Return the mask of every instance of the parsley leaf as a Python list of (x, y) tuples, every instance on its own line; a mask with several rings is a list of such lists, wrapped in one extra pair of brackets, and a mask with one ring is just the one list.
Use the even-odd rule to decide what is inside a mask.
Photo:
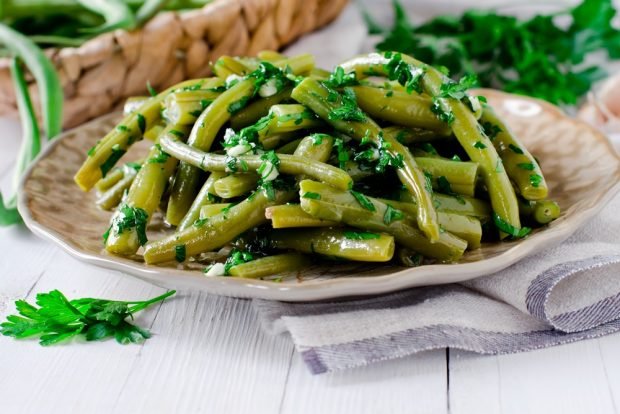
[(359, 192), (352, 190), (350, 190), (350, 192), (364, 209), (371, 211), (376, 211), (376, 209), (373, 203), (363, 194)]
[(311, 199), (321, 200), (321, 197), (319, 193), (309, 192), (307, 192), (302, 195), (302, 198)]
[(394, 208), (389, 204), (387, 204), (387, 206), (383, 219), (384, 223), (387, 225), (391, 224), (394, 221), (401, 220), (405, 217), (404, 216), (403, 212), (399, 210)]
[(253, 256), (250, 252), (234, 249), (231, 253), (224, 264), (224, 269), (225, 275), (229, 275), (230, 269), (235, 266), (241, 264), (254, 260)]
[(378, 239), (380, 238), (380, 234), (364, 231), (344, 231), (343, 233), (345, 237), (346, 238), (352, 240), (365, 240)]
[(117, 143), (111, 149), (111, 153), (109, 157), (100, 165), (100, 169), (103, 177), (105, 177), (109, 171), (113, 168), (120, 159), (126, 152), (125, 150), (121, 148)]
[(175, 248), (175, 260), (180, 263), (184, 262), (186, 258), (186, 246), (187, 245), (184, 244), (180, 245), (176, 245)]
[(25, 338), (33, 336), (39, 336), (41, 345), (48, 346), (67, 340), (78, 335), (84, 335), (87, 341), (102, 340), (113, 336), (120, 344), (139, 343), (150, 337), (150, 332), (130, 323), (126, 319), (133, 318), (133, 314), (176, 293), (172, 291), (146, 301), (137, 301), (127, 302), (88, 298), (69, 300), (57, 289), (47, 293), (41, 293), (36, 296), (36, 306), (28, 303), (24, 300), (17, 300), (15, 304), (18, 315), (8, 315), (6, 322), (0, 323), (0, 331), (3, 335), (18, 338)]
[(493, 216), (493, 221), (496, 227), (501, 231), (515, 238), (523, 238), (531, 232), (531, 228), (527, 227), (523, 227), (519, 229), (513, 226), (501, 218), (498, 214), (494, 213)]

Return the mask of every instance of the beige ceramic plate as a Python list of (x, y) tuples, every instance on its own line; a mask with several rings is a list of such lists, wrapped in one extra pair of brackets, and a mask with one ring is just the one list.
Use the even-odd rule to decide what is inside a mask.
[[(563, 213), (558, 220), (521, 241), (485, 245), (480, 249), (467, 253), (460, 263), (448, 265), (431, 265), (414, 268), (389, 267), (384, 265), (357, 264), (308, 269), (298, 274), (287, 275), (280, 283), (227, 277), (205, 277), (199, 269), (193, 268), (145, 266), (140, 256), (129, 259), (110, 256), (103, 251), (101, 235), (107, 227), (110, 213), (99, 210), (94, 203), (95, 194), (81, 192), (73, 182), (72, 177), (82, 162), (88, 149), (114, 125), (119, 115), (109, 115), (70, 131), (50, 145), (23, 179), (19, 202), (19, 209), (27, 225), (33, 232), (58, 244), (75, 257), (102, 267), (119, 270), (162, 286), (178, 289), (196, 289), (223, 295), (294, 301), (316, 300), (343, 296), (375, 294), (417, 286), (459, 282), (499, 271), (532, 253), (561, 242), (597, 213), (620, 188), (620, 160), (604, 136), (584, 123), (570, 119), (553, 106), (538, 100), (485, 90), (490, 102), (514, 129), (529, 149), (539, 158), (551, 190), (551, 197), (560, 203)], [(156, 219), (150, 230), (150, 239), (168, 230)], [(138, 158), (146, 143), (136, 146), (128, 156)]]

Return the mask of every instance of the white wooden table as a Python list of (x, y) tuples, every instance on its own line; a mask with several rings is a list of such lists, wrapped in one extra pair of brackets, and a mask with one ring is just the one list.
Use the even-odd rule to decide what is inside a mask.
[[(142, 345), (120, 346), (112, 340), (95, 343), (75, 343), (44, 348), (35, 341), (19, 341), (0, 336), (0, 413), (113, 413), (191, 413), (195, 412), (214, 413), (421, 413), (617, 413), (620, 408), (620, 335), (613, 336), (522, 354), (498, 356), (480, 356), (467, 352), (440, 350), (343, 372), (311, 377), (287, 336), (272, 337), (263, 333), (248, 301), (180, 291), (175, 298), (140, 315), (136, 322), (150, 329), (154, 335)], [(163, 289), (113, 271), (104, 270), (78, 262), (51, 244), (38, 239), (21, 226), (0, 229), (0, 320), (14, 311), (13, 302), (21, 297), (33, 301), (36, 293), (59, 289), (70, 297), (96, 297), (120, 299), (142, 299), (162, 293)], [(11, 170), (18, 144), (18, 127), (15, 121), (0, 118), (0, 189), (8, 191)]]

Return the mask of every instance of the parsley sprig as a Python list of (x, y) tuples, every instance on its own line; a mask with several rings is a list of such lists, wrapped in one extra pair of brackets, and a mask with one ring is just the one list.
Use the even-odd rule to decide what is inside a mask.
[(69, 300), (57, 289), (47, 293), (41, 293), (36, 296), (36, 306), (31, 304), (24, 300), (19, 300), (15, 302), (18, 315), (11, 315), (7, 317), (7, 321), (0, 324), (0, 334), (16, 338), (40, 336), (40, 344), (44, 346), (52, 345), (80, 335), (84, 336), (87, 341), (101, 340), (114, 337), (119, 344), (139, 343), (150, 337), (149, 331), (132, 324), (126, 320), (138, 312), (175, 294), (177, 291), (169, 291), (164, 294), (146, 301), (122, 301), (88, 298)]
[[(546, 15), (538, 15), (525, 20), (491, 11), (468, 10), (461, 16), (440, 16), (416, 26), (411, 23), (399, 2), (394, 0), (395, 19), (392, 27), (388, 29), (381, 28), (367, 14), (368, 30), (374, 34), (381, 34), (383, 39), (375, 47), (380, 51), (396, 51), (412, 55), (418, 59), (434, 66), (445, 66), (455, 78), (470, 73), (477, 73), (481, 87), (491, 87), (542, 98), (554, 103), (573, 105), (588, 91), (593, 83), (606, 75), (599, 65), (589, 65), (587, 58), (593, 53), (604, 51), (610, 59), (620, 59), (620, 31), (611, 24), (616, 14), (612, 0), (584, 0), (577, 6), (560, 12)], [(408, 77), (407, 68), (395, 60), (390, 78), (398, 79)]]

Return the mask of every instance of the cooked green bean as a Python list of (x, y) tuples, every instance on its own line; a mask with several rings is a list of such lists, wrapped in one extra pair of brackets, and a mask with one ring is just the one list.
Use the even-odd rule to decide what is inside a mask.
[[(146, 237), (144, 229), (158, 206), (167, 183), (177, 166), (178, 160), (163, 151), (159, 144), (155, 144), (150, 151), (148, 156), (136, 176), (123, 203), (114, 215), (111, 221), (111, 225), (105, 241), (107, 251), (116, 254), (128, 256), (135, 254), (140, 247), (146, 243)], [(188, 128), (177, 125), (171, 125), (166, 128), (162, 134), (160, 140), (169, 135), (176, 136), (172, 131), (177, 131), (183, 134), (188, 134)]]
[(226, 173), (222, 172), (212, 172), (207, 179), (194, 200), (186, 215), (180, 223), (177, 228), (180, 231), (185, 229), (195, 223), (199, 219), (201, 207), (215, 202), (217, 198), (215, 195), (214, 185), (217, 180), (226, 176)]
[[(276, 154), (293, 154), (303, 139), (299, 138), (285, 144), (275, 150)], [(270, 149), (272, 145), (268, 146), (265, 145), (265, 149)]]
[(419, 128), (436, 131), (440, 135), (448, 135), (450, 131), (449, 127), (443, 122), (439, 120), (431, 110), (432, 102), (431, 97), (417, 94), (409, 94), (403, 91), (385, 90), (380, 88), (376, 88), (365, 86), (356, 86), (351, 88), (355, 93), (356, 100), (360, 108), (374, 118), (383, 120), (388, 122), (406, 127)]
[(527, 200), (544, 200), (548, 195), (548, 187), (538, 163), (528, 150), (512, 132), (508, 126), (498, 117), (489, 106), (485, 106), (482, 113), (482, 125), (489, 131), (487, 134), (493, 136), (492, 141), (502, 160), (506, 172), (510, 178), (515, 184), (521, 196)]
[(213, 204), (207, 204), (202, 206), (200, 210), (200, 219), (207, 219), (226, 211), (226, 209), (234, 205), (234, 203), (217, 203)]
[[(254, 79), (246, 79), (239, 82), (217, 97), (202, 113), (197, 119), (191, 131), (187, 144), (201, 151), (209, 151), (216, 135), (224, 124), (230, 119), (231, 111), (231, 106), (248, 99), (255, 93), (256, 85)], [(198, 168), (182, 160), (177, 170), (166, 213), (166, 220), (173, 225), (178, 225), (187, 213), (197, 193), (201, 182)]]
[(246, 75), (253, 70), (233, 57), (224, 55), (217, 59), (213, 66), (213, 71), (215, 75), (221, 78), (225, 79), (231, 75), (236, 76), (241, 76)]
[[(482, 227), (479, 219), (464, 215), (438, 211), (438, 222), (443, 229), (468, 242), (468, 249), (476, 249), (480, 246), (482, 235)], [(368, 198), (372, 201), (377, 200), (386, 204), (404, 213), (404, 219), (415, 222), (415, 214), (417, 210), (414, 203), (396, 201), (381, 199)]]
[(106, 190), (97, 198), (96, 203), (102, 210), (114, 210), (121, 202), (123, 197), (131, 186), (138, 172), (132, 169), (133, 173), (129, 172), (125, 173), (118, 182)]
[(541, 225), (547, 224), (560, 216), (561, 210), (557, 202), (550, 200), (540, 200), (532, 201), (519, 198), (519, 204), (521, 215), (524, 219), (532, 220)]
[(100, 179), (95, 185), (96, 190), (101, 193), (107, 190), (113, 186), (125, 176), (125, 172), (123, 168), (116, 167), (108, 173), (105, 178)]
[(291, 272), (302, 269), (310, 265), (310, 261), (306, 256), (296, 253), (286, 253), (257, 259), (231, 267), (229, 271), (230, 275), (234, 277), (253, 278), (257, 278)]
[[(216, 87), (209, 89), (190, 91), (181, 91), (172, 93), (167, 96), (163, 102), (164, 112), (164, 117), (168, 122), (173, 124), (190, 125), (195, 123), (197, 118), (221, 93)], [(222, 85), (225, 83), (222, 80)]]
[(275, 229), (297, 227), (329, 227), (338, 226), (337, 222), (315, 218), (307, 213), (297, 204), (289, 204), (285, 205), (282, 205), (270, 207), (266, 209), (265, 214), (267, 219), (271, 220), (272, 227)]
[(437, 70), (406, 55), (372, 53), (365, 56), (361, 56), (350, 60), (340, 65), (346, 72), (355, 72), (359, 80), (371, 74), (389, 75), (389, 68), (396, 64), (407, 65), (412, 76), (418, 76), (425, 92), (436, 98), (438, 109), (444, 115), (454, 134), (472, 161), (479, 164), (484, 181), (487, 187), (493, 209), (500, 219), (518, 231), (521, 227), (516, 196), (505, 170), (501, 168), (502, 162), (490, 139), (483, 131), (469, 108), (459, 100), (448, 96), (442, 96), (442, 86), (447, 80), (445, 76)]
[[(261, 156), (241, 156), (234, 158), (227, 156), (202, 152), (167, 135), (161, 141), (161, 146), (170, 154), (187, 164), (206, 171), (235, 172), (230, 169), (244, 172), (257, 171), (263, 163)], [(352, 184), (351, 178), (343, 171), (330, 165), (299, 156), (284, 154), (279, 154), (278, 157), (280, 161), (279, 172), (285, 174), (298, 175), (302, 174), (324, 182), (341, 189), (349, 189)]]
[(249, 192), (257, 187), (258, 179), (259, 179), (258, 175), (251, 173), (246, 174), (234, 174), (221, 178), (215, 182), (213, 187), (216, 195), (222, 198), (232, 198), (240, 196)]
[[(447, 232), (440, 233), (439, 239), (435, 243), (430, 242), (418, 228), (406, 221), (387, 214), (388, 205), (377, 200), (372, 202), (372, 210), (361, 205), (354, 193), (337, 190), (327, 185), (309, 180), (305, 180), (300, 183), (300, 199), (302, 209), (311, 215), (318, 218), (340, 222), (364, 230), (383, 232), (393, 235), (398, 243), (419, 252), (427, 257), (449, 262), (457, 260), (461, 257), (467, 246), (467, 242)], [(308, 193), (318, 194), (318, 197), (309, 198), (303, 196)]]
[(323, 122), (313, 113), (302, 105), (294, 104), (286, 105), (273, 105), (265, 119), (263, 118), (266, 122), (259, 120), (257, 124), (261, 126), (257, 130), (259, 142), (264, 145), (266, 140), (271, 137), (302, 130), (316, 128), (322, 126)]
[[(483, 221), (487, 221), (490, 219), (492, 211), (491, 206), (485, 201), (471, 197), (459, 195), (455, 196), (448, 195), (437, 193), (433, 193), (433, 200), (438, 212), (451, 213), (475, 217)], [(414, 203), (416, 202), (409, 192), (402, 190), (399, 194), (399, 201)]]
[(400, 126), (391, 126), (383, 128), (384, 135), (392, 138), (405, 145), (409, 145), (415, 143), (420, 143), (432, 141), (440, 139), (444, 139), (447, 137), (440, 135), (434, 131), (423, 129), (399, 127)]
[(176, 246), (184, 246), (187, 257), (214, 250), (221, 247), (237, 237), (244, 232), (257, 226), (267, 221), (264, 211), (267, 207), (285, 203), (294, 197), (294, 193), (285, 191), (276, 191), (272, 201), (264, 191), (258, 191), (240, 203), (233, 206), (225, 214), (221, 213), (206, 221), (190, 227), (164, 238), (147, 244), (144, 253), (144, 259), (147, 264), (153, 264), (175, 260)]
[(370, 118), (362, 114), (355, 120), (344, 120), (333, 115), (339, 110), (355, 111), (355, 108), (347, 108), (339, 94), (334, 94), (316, 80), (306, 78), (296, 86), (291, 95), (293, 99), (309, 107), (320, 117), (338, 130), (360, 140), (366, 137), (389, 154), (393, 162), (400, 161), (397, 165), (397, 174), (400, 180), (415, 197), (418, 201), (418, 225), (425, 235), (433, 242), (439, 240), (439, 228), (430, 193), (431, 189), (427, 188), (425, 175), (417, 165), (409, 150), (395, 139), (389, 136), (385, 136), (378, 125)]
[(292, 249), (304, 253), (320, 254), (341, 259), (369, 262), (385, 262), (392, 259), (395, 248), (394, 236), (383, 233), (361, 232), (353, 230), (347, 230), (335, 228), (328, 228), (324, 229), (282, 230), (273, 232), (271, 236), (272, 245), (280, 249)]
[(127, 98), (123, 107), (123, 115), (126, 116), (134, 112), (148, 100), (152, 97), (146, 96), (136, 96)]
[(235, 130), (240, 130), (240, 129), (253, 124), (261, 118), (269, 113), (271, 106), (278, 104), (290, 98), (292, 87), (286, 87), (281, 91), (268, 97), (254, 101), (231, 117), (230, 122), (231, 127)]
[(478, 164), (470, 162), (455, 161), (435, 158), (415, 157), (415, 161), (421, 169), (432, 175), (433, 188), (441, 192), (448, 193), (452, 192), (463, 195), (474, 196), (478, 170)]
[(133, 143), (142, 138), (144, 132), (160, 121), (161, 103), (170, 92), (187, 88), (202, 87), (208, 87), (209, 83), (215, 82), (211, 79), (199, 79), (189, 80), (173, 86), (150, 99), (134, 112), (128, 115), (90, 150), (87, 158), (73, 179), (83, 191), (88, 191), (114, 167), (116, 163)]

